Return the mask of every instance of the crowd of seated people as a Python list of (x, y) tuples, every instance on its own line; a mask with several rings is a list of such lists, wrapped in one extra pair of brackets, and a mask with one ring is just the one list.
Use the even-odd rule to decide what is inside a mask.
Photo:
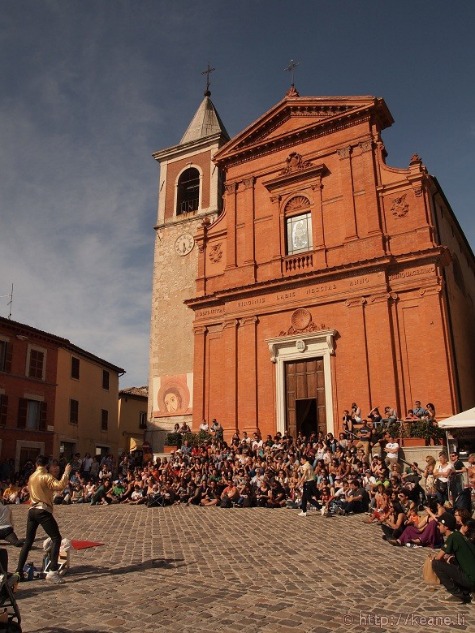
[[(307, 514), (307, 508), (315, 508), (324, 516), (364, 514), (364, 522), (381, 528), (383, 538), (389, 545), (434, 548), (441, 546), (452, 521), (467, 541), (475, 544), (475, 522), (472, 518), (471, 494), (475, 487), (475, 454), (470, 455), (466, 467), (454, 451), (448, 455), (442, 449), (437, 459), (429, 455), (421, 468), (416, 462), (410, 465), (399, 459), (399, 443), (388, 431), (393, 418), (398, 420), (397, 412), (386, 406), (383, 416), (375, 406), (365, 419), (354, 402), (343, 418), (343, 430), (336, 439), (332, 434), (313, 433), (308, 438), (299, 433), (295, 438), (278, 433), (264, 437), (236, 432), (228, 443), (222, 440), (222, 427), (216, 422), (207, 430), (203, 421), (199, 429), (210, 436), (200, 446), (190, 446), (183, 429), (183, 445), (168, 457), (159, 457), (144, 464), (134, 463), (134, 457), (124, 452), (116, 462), (111, 455), (100, 457), (73, 455), (70, 485), (55, 497), (55, 503), (76, 503), (92, 505), (129, 504), (153, 507), (179, 505), (228, 508), (245, 508), (252, 507), (301, 509), (300, 516)], [(12, 464), (1, 463), (0, 493), (4, 504), (28, 502), (27, 480), (34, 466), (28, 463), (20, 474), (13, 473)], [(66, 464), (64, 456), (50, 460), (49, 470), (56, 477), (60, 477)], [(423, 409), (417, 401), (410, 416), (430, 417), (429, 404)]]
[[(215, 419), (211, 426), (208, 440), (199, 446), (190, 446), (186, 438), (179, 450), (169, 457), (158, 458), (145, 464), (135, 464), (131, 455), (124, 453), (116, 463), (111, 455), (91, 457), (88, 453), (82, 458), (77, 452), (70, 461), (72, 468), (69, 486), (55, 497), (55, 503), (88, 503), (92, 505), (106, 505), (116, 503), (156, 506), (179, 504), (208, 507), (236, 507), (301, 508), (304, 495), (305, 515), (307, 506), (317, 508), (325, 515), (371, 512), (371, 521), (382, 523), (387, 539), (397, 540), (410, 519), (408, 512), (434, 496), (443, 504), (449, 497), (441, 492), (441, 484), (447, 481), (455, 462), (444, 465), (439, 462), (437, 472), (429, 457), (424, 471), (418, 468), (403, 474), (398, 457), (399, 443), (383, 430), (397, 413), (390, 407), (385, 407), (385, 418), (375, 406), (364, 419), (355, 401), (343, 417), (343, 431), (337, 439), (331, 434), (315, 433), (306, 438), (301, 434), (294, 438), (279, 433), (262, 438), (259, 434), (235, 433), (228, 444), (222, 440), (222, 427)], [(0, 487), (4, 503), (21, 503), (28, 500), (27, 480), (34, 466), (27, 464), (22, 473), (16, 475), (3, 463), (0, 472), (7, 475)], [(60, 477), (67, 462), (62, 454), (58, 459), (51, 459), (49, 469), (53, 475)], [(310, 463), (312, 486), (305, 488), (302, 472), (304, 461)], [(400, 511), (400, 496), (404, 493), (413, 506), (403, 506), (405, 519)], [(427, 408), (414, 406), (414, 415), (426, 416)], [(426, 484), (426, 491), (418, 484), (422, 476)], [(199, 430), (206, 432), (204, 421)], [(189, 428), (182, 428), (184, 438)]]

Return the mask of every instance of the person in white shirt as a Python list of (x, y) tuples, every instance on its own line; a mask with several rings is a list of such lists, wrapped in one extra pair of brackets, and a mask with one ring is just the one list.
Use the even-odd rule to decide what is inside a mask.
[(399, 456), (399, 448), (400, 448), (398, 443), (393, 436), (386, 434), (386, 439), (387, 441), (384, 450), (386, 454), (385, 462), (387, 466), (391, 466), (391, 464), (398, 462)]
[(437, 462), (433, 473), (435, 481), (436, 493), (437, 500), (442, 506), (448, 499), (448, 485), (450, 477), (454, 474), (454, 465), (448, 461), (448, 455), (443, 451), (439, 453), (439, 461)]

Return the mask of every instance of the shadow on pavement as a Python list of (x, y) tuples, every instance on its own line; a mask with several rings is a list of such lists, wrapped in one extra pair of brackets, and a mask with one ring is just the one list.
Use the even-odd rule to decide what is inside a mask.
[[(44, 628), (38, 629), (30, 632), (33, 633), (72, 633), (72, 629), (61, 628), (55, 627), (48, 627)], [(94, 629), (82, 629), (82, 633), (108, 633), (105, 631), (101, 631), (96, 628)]]
[[(152, 569), (176, 569), (189, 565), (182, 559), (153, 559), (136, 564), (120, 567), (110, 568), (91, 565), (82, 565), (72, 567), (65, 578), (66, 584), (76, 584), (90, 579), (92, 574), (94, 578), (104, 576), (119, 575)], [(57, 587), (57, 585), (51, 584), (44, 580), (37, 580), (20, 584), (21, 589), (17, 596), (21, 603), (21, 597), (30, 597), (39, 592), (43, 593)], [(50, 633), (48, 629), (44, 629), (45, 633)]]

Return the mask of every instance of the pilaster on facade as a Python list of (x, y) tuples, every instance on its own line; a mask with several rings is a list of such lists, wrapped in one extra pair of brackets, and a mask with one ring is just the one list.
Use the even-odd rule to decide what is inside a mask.
[(243, 198), (243, 206), (244, 206), (242, 214), (244, 218), (245, 232), (246, 233), (244, 243), (244, 265), (255, 265), (255, 228), (254, 224), (255, 212), (255, 206), (254, 191), (256, 179), (253, 175), (243, 179), (243, 190), (242, 194)]
[(237, 392), (238, 394), (238, 380), (239, 364), (236, 363), (238, 343), (238, 335), (239, 319), (227, 319), (223, 324), (224, 340), (223, 346), (225, 358), (224, 393), (226, 415), (225, 426), (225, 430), (231, 434), (239, 430)]
[(238, 187), (238, 182), (232, 182), (225, 185), (226, 200), (225, 205), (227, 220), (227, 253), (226, 269), (236, 268), (237, 264), (237, 220), (236, 207), (237, 203), (236, 199)]
[(239, 318), (238, 345), (237, 361), (239, 366), (238, 381), (238, 403), (239, 425), (242, 430), (253, 433), (259, 428), (259, 408), (257, 396), (257, 327), (259, 320), (256, 316), (251, 315)]
[(345, 225), (345, 241), (352, 241), (358, 239), (358, 235), (356, 215), (356, 210), (354, 198), (354, 187), (352, 163), (352, 154), (353, 150), (352, 146), (346, 146), (337, 150), (340, 160), (340, 185), (343, 198)]

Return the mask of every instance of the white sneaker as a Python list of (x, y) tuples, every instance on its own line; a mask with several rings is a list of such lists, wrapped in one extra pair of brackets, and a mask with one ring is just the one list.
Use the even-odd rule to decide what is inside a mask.
[(302, 510), (298, 515), (299, 516), (307, 516), (307, 512), (306, 512)]
[(323, 506), (320, 511), (321, 515), (324, 516), (325, 516), (327, 512), (327, 508), (324, 506)]
[(59, 575), (58, 571), (48, 571), (46, 574), (45, 578), (46, 580), (51, 582), (54, 584), (62, 584), (65, 582), (61, 576)]

